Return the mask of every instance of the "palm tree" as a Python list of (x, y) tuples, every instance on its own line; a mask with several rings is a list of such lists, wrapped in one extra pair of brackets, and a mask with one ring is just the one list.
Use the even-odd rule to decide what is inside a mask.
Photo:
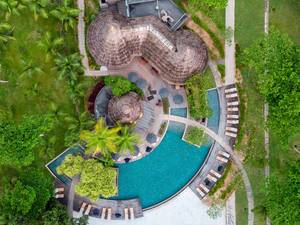
[(119, 152), (121, 152), (125, 153), (129, 151), (130, 153), (134, 153), (135, 151), (134, 145), (140, 143), (140, 136), (134, 133), (132, 133), (132, 131), (129, 126), (125, 125), (125, 126), (121, 128), (121, 134), (118, 138), (116, 143), (117, 143), (119, 150)]
[(59, 71), (59, 76), (58, 78), (62, 80), (63, 79), (67, 79), (70, 83), (74, 83), (76, 82), (78, 78), (78, 74), (82, 73), (83, 72), (83, 68), (81, 64), (81, 56), (77, 53), (73, 53), (73, 54), (66, 56), (58, 54), (57, 58), (55, 60), (56, 69)]
[(57, 7), (49, 13), (52, 15), (59, 20), (60, 20), (65, 31), (68, 31), (69, 28), (74, 29), (76, 22), (76, 18), (79, 14), (80, 10), (76, 8), (72, 8), (70, 5), (71, 2), (68, 0), (63, 0), (61, 5)]
[(90, 131), (86, 130), (82, 131), (80, 135), (81, 140), (82, 140), (88, 143), (87, 144), (86, 154), (93, 154), (93, 156), (98, 155), (96, 154), (100, 153), (105, 157), (109, 156), (112, 153), (117, 153), (117, 147), (116, 142), (118, 138), (118, 132), (120, 131), (120, 127), (108, 128), (105, 124), (104, 118), (100, 118), (95, 126), (94, 131)]
[(38, 20), (39, 16), (46, 19), (48, 18), (48, 14), (47, 9), (49, 8), (50, 4), (50, 0), (23, 0), (23, 1), (27, 6), (29, 9), (33, 14), (35, 20)]
[(26, 7), (21, 1), (15, 0), (0, 0), (0, 8), (3, 13), (4, 11), (5, 17), (5, 19), (8, 20), (11, 15), (20, 15), (20, 11), (26, 8)]
[(38, 63), (34, 62), (33, 60), (23, 59), (22, 58), (21, 63), (23, 66), (23, 68), (21, 72), (21, 76), (27, 75), (27, 77), (28, 75), (31, 79), (33, 75), (38, 75), (42, 73), (44, 73), (44, 72)]
[(11, 40), (15, 40), (15, 38), (11, 35), (13, 35), (13, 31), (14, 29), (10, 24), (6, 23), (0, 23), (0, 47), (3, 47), (7, 42)]
[(53, 37), (50, 32), (46, 32), (44, 36), (42, 37), (38, 43), (38, 45), (41, 49), (45, 51), (46, 55), (45, 56), (45, 61), (48, 62), (51, 56), (51, 55), (55, 55), (58, 48), (59, 47), (64, 43), (64, 39), (59, 37), (57, 38)]

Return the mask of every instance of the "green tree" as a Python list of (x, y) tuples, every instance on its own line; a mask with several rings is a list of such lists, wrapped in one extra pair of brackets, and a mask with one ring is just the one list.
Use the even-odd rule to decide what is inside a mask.
[(84, 160), (81, 156), (78, 156), (68, 155), (63, 162), (57, 169), (57, 173), (60, 174), (64, 174), (71, 178), (76, 175), (80, 174), (81, 173)]
[(198, 127), (190, 127), (190, 125), (187, 129), (184, 137), (189, 143), (197, 145), (201, 145), (203, 143), (207, 142), (207, 137), (203, 130), (204, 129), (202, 129)]
[(109, 155), (112, 153), (116, 153), (117, 151), (117, 146), (116, 142), (118, 138), (118, 132), (120, 131), (120, 127), (108, 128), (105, 124), (104, 118), (101, 117), (95, 126), (94, 131), (83, 130), (80, 135), (81, 140), (87, 142), (86, 154), (93, 154), (94, 156), (100, 153), (105, 156)]
[(53, 37), (53, 36), (50, 32), (46, 32), (45, 34), (38, 43), (38, 45), (45, 53), (46, 54), (45, 57), (46, 62), (48, 62), (51, 57), (57, 53), (58, 48), (62, 46), (64, 42), (64, 39), (60, 37)]
[(119, 150), (117, 151), (125, 153), (129, 151), (130, 153), (134, 153), (135, 151), (135, 150), (134, 146), (139, 143), (140, 143), (140, 136), (134, 133), (132, 133), (132, 131), (129, 126), (125, 125), (125, 126), (121, 128), (121, 133), (116, 142), (117, 145)]
[(66, 207), (62, 206), (57, 203), (50, 208), (50, 210), (46, 211), (42, 217), (42, 224), (45, 225), (69, 225), (69, 218), (67, 212)]
[(11, 15), (14, 15), (19, 16), (21, 11), (27, 7), (23, 4), (23, 2), (16, 0), (0, 0), (0, 8), (3, 13), (4, 13), (6, 21), (7, 20), (9, 19)]
[(121, 76), (106, 76), (104, 79), (105, 85), (111, 87), (113, 95), (117, 96), (121, 96), (131, 91), (133, 91), (140, 95), (141, 96), (143, 96), (143, 92), (138, 86), (127, 79)]
[(94, 159), (90, 159), (85, 161), (80, 178), (80, 182), (75, 186), (75, 190), (77, 194), (87, 197), (93, 201), (96, 201), (100, 196), (106, 198), (112, 197), (117, 193), (116, 180), (117, 173), (115, 169), (111, 168), (106, 168), (100, 163)]
[(0, 23), (0, 47), (2, 47), (6, 44), (11, 40), (15, 40), (15, 38), (13, 36), (13, 31), (14, 29), (10, 24), (6, 23)]
[(40, 16), (45, 19), (49, 18), (48, 17), (48, 9), (50, 6), (50, 0), (23, 0), (24, 3), (29, 9), (33, 14), (35, 20), (38, 20), (39, 16)]
[(33, 78), (34, 75), (39, 75), (43, 73), (45, 73), (44, 72), (40, 64), (30, 59), (26, 58), (25, 58), (21, 60), (21, 64), (23, 67), (23, 68), (20, 75), (21, 77), (26, 76), (30, 77), (28, 78)]
[(73, 3), (69, 0), (62, 0), (61, 4), (49, 13), (52, 15), (59, 20), (60, 20), (65, 31), (68, 31), (69, 28), (74, 29), (75, 25), (76, 25), (77, 21), (76, 17), (79, 15), (80, 10), (76, 8), (71, 7), (71, 3)]
[(0, 165), (3, 165), (17, 167), (27, 166), (31, 164), (35, 158), (35, 149), (39, 146), (44, 135), (52, 130), (54, 126), (52, 118), (47, 115), (41, 116), (24, 116), (22, 120), (19, 124), (13, 121), (0, 121)]
[(300, 218), (300, 207), (299, 209), (300, 201), (300, 160), (288, 164), (285, 172), (286, 176), (284, 180), (279, 180), (277, 176), (273, 175), (269, 180), (266, 187), (266, 197), (265, 206), (269, 217), (273, 225), (283, 225), (281, 224), (290, 225), (295, 225), (299, 224)]
[(300, 81), (299, 77), (300, 69), (300, 62), (299, 64), (300, 54), (299, 47), (295, 45), (289, 37), (273, 27), (268, 35), (254, 43), (250, 48), (246, 49), (244, 55), (246, 64), (256, 72), (259, 90), (269, 104), (269, 115), (267, 123), (268, 127), (281, 138), (281, 143), (287, 146), (288, 138), (294, 134), (300, 131)]

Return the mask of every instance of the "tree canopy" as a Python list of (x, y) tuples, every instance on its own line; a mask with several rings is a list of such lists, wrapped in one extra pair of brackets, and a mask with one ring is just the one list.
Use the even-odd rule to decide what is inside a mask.
[(143, 91), (135, 84), (130, 81), (127, 79), (121, 76), (106, 76), (104, 79), (105, 85), (111, 87), (113, 95), (117, 96), (121, 96), (131, 91), (133, 91), (140, 95), (141, 96), (143, 95)]
[(0, 121), (0, 165), (4, 165), (18, 167), (27, 166), (31, 164), (34, 160), (34, 152), (41, 142), (42, 138), (47, 132), (51, 131), (54, 126), (53, 120), (47, 115), (42, 116), (24, 116), (21, 122), (17, 123), (13, 121)]
[(249, 48), (245, 50), (245, 59), (244, 63), (249, 65), (256, 73), (258, 78), (258, 85), (260, 93), (264, 96), (269, 105), (269, 116), (267, 124), (277, 135), (281, 137), (281, 141), (283, 144), (287, 144), (288, 138), (292, 135), (300, 131), (300, 81), (299, 77), (300, 71), (300, 65), (299, 61), (300, 57), (300, 53), (299, 49), (286, 34), (282, 34), (279, 30), (272, 28), (270, 31), (269, 35), (257, 41)]
[(68, 176), (68, 177), (72, 177), (76, 175), (81, 173), (84, 159), (80, 156), (78, 156), (68, 155), (63, 162), (57, 169), (57, 173), (60, 174), (64, 174)]

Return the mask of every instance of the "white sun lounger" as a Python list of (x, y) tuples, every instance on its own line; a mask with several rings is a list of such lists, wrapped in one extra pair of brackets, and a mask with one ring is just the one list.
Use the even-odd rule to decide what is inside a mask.
[(92, 206), (93, 205), (89, 204), (85, 212), (84, 211), (84, 215), (89, 215), (89, 214), (91, 210)]
[(233, 98), (238, 97), (238, 94), (236, 93), (232, 93), (234, 94), (226, 94), (226, 98)]
[(62, 187), (60, 188), (56, 188), (54, 192), (56, 193), (60, 192), (64, 192), (64, 188)]
[(135, 219), (134, 212), (133, 208), (129, 208), (130, 214), (130, 219), (134, 219), (134, 217)]
[(228, 159), (218, 156), (217, 155), (216, 159), (222, 162), (227, 163), (228, 161)]
[(124, 216), (125, 220), (128, 220), (129, 218), (129, 212), (128, 208), (124, 208)]
[(230, 158), (230, 154), (224, 151), (220, 151), (217, 153), (227, 158)]
[(212, 173), (215, 177), (220, 178), (221, 178), (221, 174), (220, 174), (214, 170), (212, 168), (210, 171), (211, 175)]
[(56, 193), (55, 198), (59, 199), (60, 198), (64, 198), (64, 194), (57, 194)]
[(107, 208), (102, 208), (101, 217), (101, 219), (105, 219), (105, 213), (106, 215)]
[(217, 178), (214, 177), (209, 174), (207, 176), (208, 180), (209, 179), (213, 181), (213, 182), (217, 182)]
[(227, 107), (227, 111), (230, 112), (235, 112), (239, 111), (238, 107)]
[(235, 133), (239, 130), (237, 128), (233, 127), (226, 127), (227, 132), (228, 131), (235, 132)]
[(228, 113), (227, 118), (232, 119), (238, 119), (239, 117), (239, 115), (233, 114), (235, 115), (229, 114)]
[(237, 101), (233, 101), (235, 102), (227, 102), (227, 106), (238, 106), (239, 104), (239, 102)]
[(237, 88), (233, 87), (234, 88), (225, 89), (225, 92), (226, 94), (232, 92), (237, 92)]
[(225, 131), (225, 135), (231, 137), (236, 138), (237, 136), (237, 134), (236, 133), (226, 132)]
[(88, 203), (84, 202), (82, 204), (79, 212), (82, 214), (83, 214), (85, 208), (87, 204)]
[(200, 184), (199, 187), (207, 193), (209, 192), (209, 189), (202, 184)]
[(227, 123), (230, 124), (239, 124), (239, 120), (227, 120)]
[(204, 195), (205, 197), (205, 193), (201, 191), (201, 189), (200, 188), (196, 188), (197, 191), (203, 199)]
[(108, 208), (107, 213), (107, 220), (111, 220), (112, 213), (112, 209), (110, 208)]

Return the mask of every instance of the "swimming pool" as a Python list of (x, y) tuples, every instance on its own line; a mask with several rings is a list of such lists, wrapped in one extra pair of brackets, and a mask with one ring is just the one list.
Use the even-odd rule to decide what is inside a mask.
[(176, 116), (185, 117), (186, 119), (187, 115), (187, 108), (171, 108), (170, 114)]
[(139, 160), (130, 163), (118, 165), (119, 171), (119, 176), (118, 180), (119, 188), (119, 195), (113, 199), (117, 199), (124, 200), (139, 197), (143, 209), (156, 205), (169, 198), (182, 189), (192, 179), (203, 163), (210, 148), (210, 144), (198, 147), (189, 144), (181, 140), (184, 131), (185, 125), (177, 122), (170, 122), (168, 129), (164, 138), (158, 147), (149, 155)]
[(219, 97), (217, 89), (212, 89), (208, 90), (208, 102), (209, 106), (212, 110), (212, 116), (208, 118), (207, 127), (214, 131), (216, 133), (218, 133), (219, 125), (220, 114), (220, 110)]

